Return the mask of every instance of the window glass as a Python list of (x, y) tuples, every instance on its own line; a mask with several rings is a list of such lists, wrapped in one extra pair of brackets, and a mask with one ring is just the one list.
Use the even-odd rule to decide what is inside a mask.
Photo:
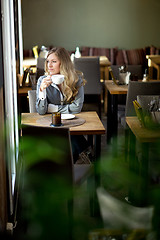
[[(13, 214), (13, 198), (15, 189), (16, 169), (16, 163), (18, 162), (19, 142), (18, 120), (17, 97), (17, 83), (16, 60), (16, 42), (19, 37), (19, 29), (16, 32), (15, 22), (16, 24), (15, 17), (15, 9), (21, 9), (14, 4), (18, 4), (21, 1), (11, 0), (1, 0), (2, 16), (2, 20), (3, 52), (4, 74), (4, 83), (5, 111), (6, 133), (6, 156), (8, 173), (9, 181), (9, 187), (10, 209), (10, 213)], [(19, 23), (17, 21), (17, 26), (19, 27)]]

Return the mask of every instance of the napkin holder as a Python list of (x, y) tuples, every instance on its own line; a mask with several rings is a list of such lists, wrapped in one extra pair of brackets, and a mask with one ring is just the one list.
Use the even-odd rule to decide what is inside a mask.
[(119, 84), (121, 84), (128, 85), (129, 83), (131, 73), (130, 72), (127, 72), (123, 73), (119, 73)]

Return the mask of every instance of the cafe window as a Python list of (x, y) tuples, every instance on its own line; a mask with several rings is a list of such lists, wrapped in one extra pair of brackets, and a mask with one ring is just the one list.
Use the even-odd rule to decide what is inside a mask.
[(13, 200), (15, 192), (16, 171), (16, 167), (18, 163), (19, 155), (19, 141), (18, 120), (17, 97), (17, 59), (19, 60), (19, 64), (18, 69), (19, 73), (22, 65), (22, 44), (21, 15), (21, 0), (1, 0), (2, 25), (3, 59), (4, 81), (4, 96), (5, 108), (6, 142), (6, 156), (8, 173), (9, 191), (9, 201), (10, 213), (12, 216), (14, 209), (14, 202)]

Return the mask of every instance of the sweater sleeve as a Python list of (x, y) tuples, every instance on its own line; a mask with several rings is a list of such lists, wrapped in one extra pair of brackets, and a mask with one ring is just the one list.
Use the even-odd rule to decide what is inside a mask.
[(82, 86), (81, 85), (78, 91), (78, 94), (76, 96), (74, 100), (71, 104), (62, 105), (58, 105), (58, 111), (62, 113), (71, 113), (75, 114), (81, 112), (81, 110), (83, 106), (84, 98), (84, 87)]
[(40, 95), (40, 86), (42, 81), (45, 76), (41, 76), (38, 80), (37, 85), (37, 89), (36, 93), (37, 95), (36, 104), (36, 108), (37, 112), (41, 115), (44, 115), (47, 111), (48, 106), (47, 101), (45, 94), (44, 93), (44, 97), (43, 99)]

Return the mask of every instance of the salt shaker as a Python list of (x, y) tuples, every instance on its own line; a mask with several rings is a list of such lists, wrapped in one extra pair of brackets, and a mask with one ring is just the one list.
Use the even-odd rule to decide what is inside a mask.
[(145, 74), (143, 74), (143, 80), (141, 81), (145, 82), (149, 81), (149, 78), (147, 73), (147, 69), (145, 69)]

